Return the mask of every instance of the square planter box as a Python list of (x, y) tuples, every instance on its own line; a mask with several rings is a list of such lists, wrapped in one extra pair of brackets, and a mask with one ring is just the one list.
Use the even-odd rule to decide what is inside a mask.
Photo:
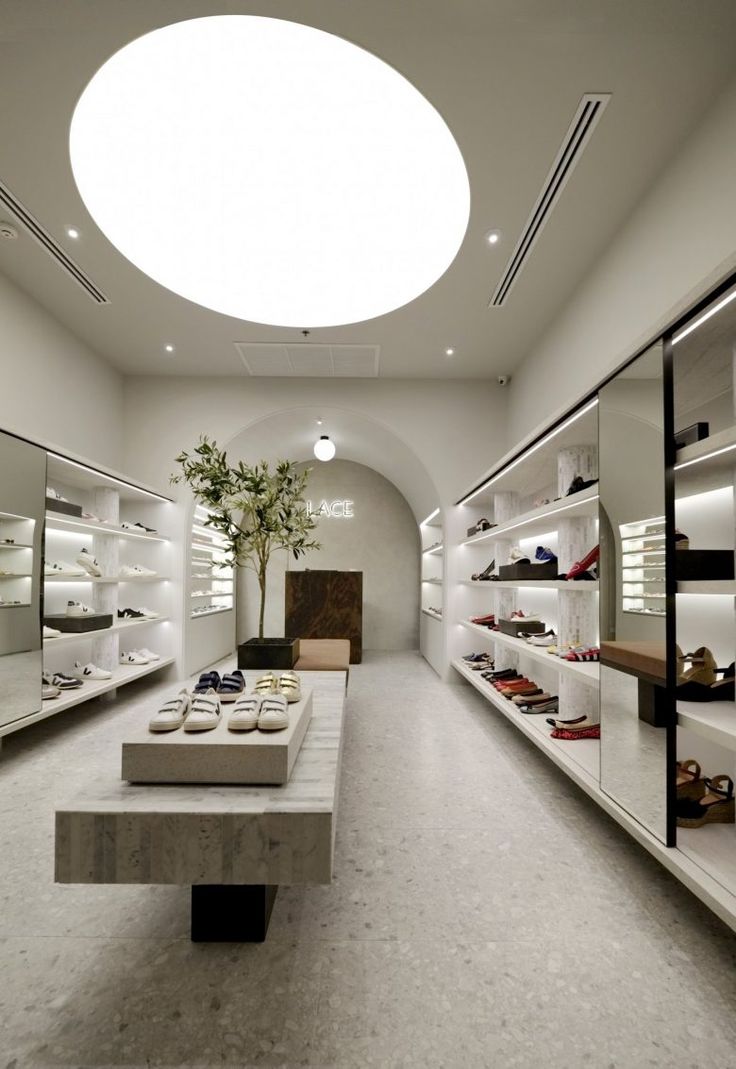
[(300, 655), (300, 638), (253, 638), (238, 646), (238, 667), (242, 669), (275, 669), (288, 670), (293, 668)]
[(44, 624), (65, 633), (85, 633), (110, 628), (113, 621), (112, 614), (95, 614), (78, 617), (70, 617), (63, 614), (44, 615)]
[(502, 619), (498, 620), (500, 632), (517, 638), (519, 632), (523, 631), (530, 634), (539, 634), (544, 633), (547, 629), (546, 624), (540, 621), (536, 621), (523, 619)]

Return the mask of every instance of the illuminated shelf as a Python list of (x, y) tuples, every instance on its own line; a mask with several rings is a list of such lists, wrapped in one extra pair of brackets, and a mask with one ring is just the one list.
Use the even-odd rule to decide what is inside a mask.
[(460, 580), (461, 584), (471, 586), (475, 588), (484, 588), (489, 592), (496, 588), (524, 588), (546, 590), (572, 590), (578, 592), (597, 593), (599, 588), (598, 580), (517, 580), (467, 580)]
[(168, 542), (169, 539), (157, 534), (151, 535), (135, 532), (108, 524), (97, 523), (90, 520), (78, 520), (55, 514), (47, 513), (45, 523), (47, 529), (63, 532), (72, 532), (86, 534), (92, 533), (113, 536), (147, 542)]
[(63, 632), (57, 637), (42, 640), (44, 649), (93, 639), (115, 633), (123, 633), (132, 629), (159, 624), (167, 620), (168, 616), (161, 616), (151, 619), (147, 619), (120, 621), (114, 623), (109, 627), (83, 632)]
[(44, 583), (67, 583), (78, 584), (82, 583), (103, 584), (141, 583), (162, 582), (169, 581), (167, 577), (157, 575), (153, 576), (121, 577), (93, 577), (88, 575), (84, 576), (60, 576), (53, 575), (49, 576), (44, 576)]
[(189, 618), (196, 619), (205, 618), (209, 616), (225, 612), (233, 612), (232, 607), (216, 607), (218, 608), (213, 608), (205, 612), (191, 613)]
[(442, 621), (443, 618), (441, 614), (432, 611), (428, 609), (421, 609), (422, 613), (433, 619), (437, 620)]
[(558, 672), (571, 675), (590, 686), (597, 687), (599, 679), (599, 662), (577, 662), (569, 661), (548, 653), (546, 647), (533, 646), (522, 640), (461, 619), (457, 621), (464, 627), (482, 636), (490, 641), (498, 642), (515, 650), (520, 654), (545, 664), (550, 668)]
[(568, 519), (581, 516), (598, 517), (598, 488), (596, 484), (575, 494), (562, 498), (558, 501), (539, 507), (486, 531), (464, 540), (460, 544), (467, 546), (480, 544), (500, 538), (507, 538), (513, 532), (513, 539), (531, 537), (536, 534), (546, 533), (554, 529), (557, 519)]

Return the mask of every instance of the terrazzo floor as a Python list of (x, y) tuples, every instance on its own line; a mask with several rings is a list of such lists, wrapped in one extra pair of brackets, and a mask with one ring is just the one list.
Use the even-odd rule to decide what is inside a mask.
[(188, 889), (60, 886), (53, 884), (53, 804), (78, 792), (88, 770), (118, 769), (120, 740), (173, 686), (129, 684), (116, 703), (74, 709), (5, 739), (0, 761), (0, 1069), (39, 1067), (359, 1067), (606, 1069), (736, 1067), (736, 937), (596, 807), (467, 684), (444, 685), (416, 654), (373, 654), (351, 672), (334, 885), (280, 890), (265, 945), (191, 944)]

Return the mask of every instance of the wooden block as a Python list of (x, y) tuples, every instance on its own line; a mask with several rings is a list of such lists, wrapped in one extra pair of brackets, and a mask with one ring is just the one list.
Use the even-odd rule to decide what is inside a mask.
[(134, 783), (265, 784), (287, 784), (312, 716), (312, 690), (304, 690), (302, 700), (289, 706), (289, 727), (281, 731), (264, 732), (257, 730), (246, 732), (233, 732), (228, 729), (227, 722), (234, 703), (223, 704), (221, 721), (214, 730), (202, 732), (186, 732), (181, 729), (167, 733), (155, 734), (142, 727), (137, 737), (122, 743), (122, 779)]

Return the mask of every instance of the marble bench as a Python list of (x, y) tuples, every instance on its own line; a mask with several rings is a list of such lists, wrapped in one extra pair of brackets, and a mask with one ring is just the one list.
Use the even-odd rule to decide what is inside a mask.
[[(56, 808), (55, 879), (61, 883), (104, 884), (170, 884), (191, 886), (191, 934), (194, 941), (263, 941), (279, 884), (328, 884), (332, 880), (339, 780), (346, 700), (345, 681), (338, 672), (314, 672), (306, 677), (313, 690), (313, 715), (289, 782), (282, 786), (133, 785), (119, 780), (99, 780), (89, 783), (82, 795)], [(247, 673), (249, 685), (259, 673)]]

